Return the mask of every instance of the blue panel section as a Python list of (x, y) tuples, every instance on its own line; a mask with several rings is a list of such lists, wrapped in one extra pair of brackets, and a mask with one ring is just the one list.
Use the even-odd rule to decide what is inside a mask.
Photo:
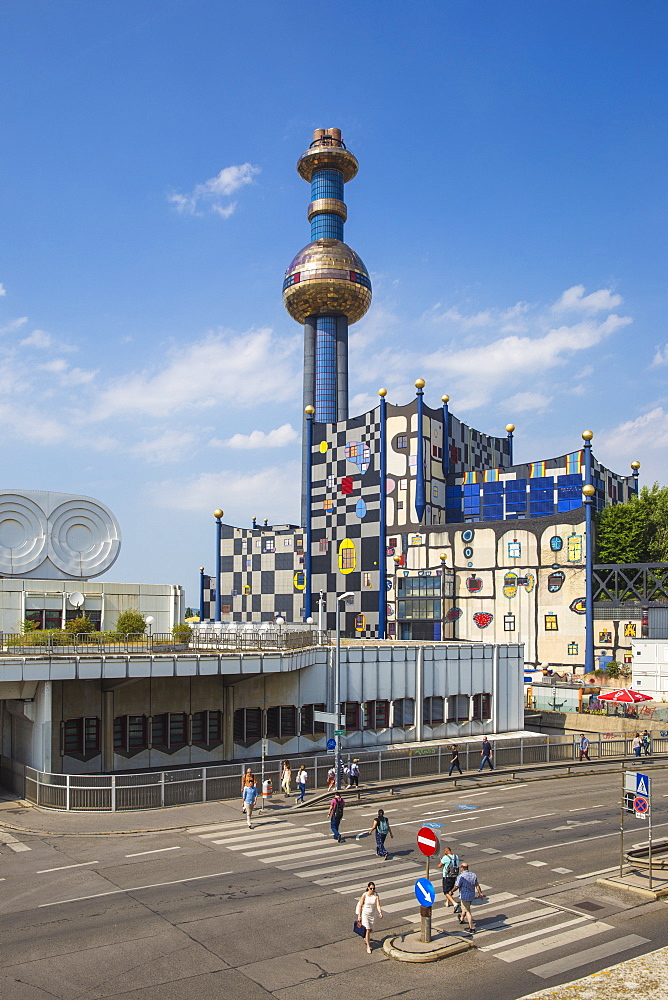
[(434, 641), (441, 641), (441, 622), (434, 622)]
[(322, 213), (314, 216), (311, 222), (311, 242), (321, 238), (327, 238), (343, 240), (344, 230), (343, 218), (333, 213)]
[(503, 493), (504, 487), (504, 482), (490, 482), (488, 483), (484, 483), (482, 488), (484, 494), (498, 494)]
[(340, 171), (332, 169), (327, 169), (314, 172), (311, 179), (311, 200), (313, 201), (325, 198), (344, 200), (344, 185), (343, 176)]
[(557, 484), (559, 487), (574, 486), (581, 488), (583, 482), (581, 474), (570, 474), (568, 475), (559, 475), (557, 478)]
[(315, 419), (322, 422), (331, 423), (336, 421), (337, 412), (336, 408), (337, 396), (337, 356), (336, 333), (336, 318), (332, 316), (318, 316), (316, 322), (315, 377)]
[(557, 507), (558, 512), (566, 512), (571, 510), (576, 509), (582, 505), (582, 499), (577, 499), (561, 500), (561, 498), (558, 502)]

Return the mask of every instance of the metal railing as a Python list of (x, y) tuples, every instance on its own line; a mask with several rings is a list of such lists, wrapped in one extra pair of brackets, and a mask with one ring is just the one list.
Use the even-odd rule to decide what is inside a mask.
[[(250, 765), (260, 783), (261, 760), (247, 760), (239, 763), (184, 768), (157, 772), (120, 773), (110, 775), (52, 774), (25, 767), (25, 799), (40, 806), (71, 811), (114, 811), (135, 810), (232, 798), (240, 795), (241, 776)], [(361, 783), (394, 781), (448, 773), (450, 762), (450, 743), (412, 748), (346, 751), (345, 758), (359, 760)], [(571, 764), (579, 758), (578, 742), (569, 737), (546, 737), (537, 736), (496, 743), (493, 760), (495, 768), (556, 763)], [(309, 791), (327, 788), (329, 771), (333, 766), (333, 754), (301, 755), (297, 759), (307, 765)], [(592, 740), (589, 744), (589, 755), (592, 760), (623, 756), (633, 757), (631, 739), (620, 738)], [(477, 771), (481, 758), (480, 742), (460, 746), (459, 755), (463, 774)], [(271, 759), (264, 762), (264, 776), (272, 781), (274, 794), (280, 794), (281, 761)], [(651, 749), (655, 753), (668, 753), (668, 737), (652, 737)], [(293, 766), (293, 791), (297, 768)]]
[(22, 633), (0, 633), (0, 656), (89, 655), (120, 654), (162, 654), (202, 652), (233, 652), (250, 650), (269, 651), (273, 650), (286, 651), (329, 644), (330, 638), (328, 633), (310, 629), (258, 630), (239, 629), (224, 631), (195, 631), (188, 639), (181, 641), (170, 633), (122, 636), (111, 633), (97, 633), (71, 634), (63, 631)]

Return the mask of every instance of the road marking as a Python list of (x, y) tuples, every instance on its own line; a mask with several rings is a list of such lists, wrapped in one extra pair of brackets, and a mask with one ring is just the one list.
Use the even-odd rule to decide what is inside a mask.
[[(524, 924), (548, 917), (553, 916), (558, 914), (558, 910), (550, 905), (541, 909), (521, 913), (507, 918), (503, 917), (497, 919), (486, 925), (480, 925), (480, 937), (488, 933), (492, 934), (495, 931), (509, 929), (514, 926)], [(515, 936), (497, 944), (496, 947), (503, 947), (516, 940)], [(518, 903), (526, 902), (526, 900), (519, 899)], [(587, 917), (582, 917), (584, 921), (591, 919)], [(481, 918), (479, 914), (476, 919), (479, 921)], [(542, 932), (545, 933), (545, 928), (541, 928)]]
[(538, 861), (531, 861), (526, 863), (531, 866), (538, 867), (546, 866), (547, 863)]
[(474, 842), (462, 842), (461, 846), (462, 846), (466, 848), (473, 848), (478, 846), (478, 844)]
[[(466, 831), (460, 831), (465, 833), (476, 832), (480, 832), (492, 829), (496, 829), (510, 825), (514, 825), (520, 823), (526, 823), (526, 817), (521, 817), (514, 820), (502, 822), (498, 824), (493, 824), (483, 827), (467, 827)], [(546, 814), (541, 814), (530, 817), (532, 821), (541, 818), (546, 818), (556, 814), (553, 812)], [(402, 824), (394, 824), (398, 826)]]
[[(348, 869), (344, 867), (344, 870), (325, 869), (324, 871), (335, 872), (328, 877), (320, 879), (314, 879), (315, 884), (326, 886), (330, 886), (348, 872)], [(394, 867), (395, 872), (400, 866), (404, 875), (409, 876), (419, 875), (424, 869), (418, 867), (410, 863), (401, 863)], [(298, 877), (303, 877), (300, 872)], [(356, 868), (363, 866), (355, 865)], [(370, 859), (367, 859), (368, 866)]]
[(30, 847), (20, 842), (14, 843), (7, 843), (8, 847), (15, 852), (19, 852), (30, 851), (31, 849)]
[(562, 825), (552, 829), (552, 832), (558, 832), (570, 830), (575, 830), (581, 828), (582, 826), (595, 825), (599, 825), (604, 821), (595, 820), (585, 821), (585, 822), (574, 820), (568, 820), (566, 825)]
[(522, 856), (517, 854), (505, 854), (504, 857), (505, 859), (514, 860), (523, 860)]
[(505, 808), (504, 804), (499, 806), (487, 807), (480, 809), (476, 809), (475, 813), (471, 815), (462, 817), (460, 819), (452, 820), (453, 823), (458, 823), (477, 819), (480, 814), (489, 811), (494, 811)]
[(559, 874), (563, 874), (563, 875), (572, 873), (573, 870), (565, 868), (553, 868), (552, 871)]
[(94, 861), (86, 862), (51, 868), (37, 871), (36, 874), (46, 873), (63, 870), (90, 865), (96, 865), (100, 862), (96, 860)]
[(135, 892), (146, 889), (174, 885), (218, 877), (234, 873), (230, 870), (213, 874), (179, 879), (166, 882), (150, 884), (127, 888), (113, 890), (72, 898), (41, 904), (37, 908), (46, 908), (58, 905), (63, 905), (69, 903), (103, 897), (111, 895)]
[(492, 855), (502, 853), (498, 849), (488, 848), (484, 849), (484, 848), (480, 850), (482, 851), (480, 852), (485, 853)]
[(296, 845), (301, 842), (313, 842), (324, 835), (313, 832), (296, 832), (278, 836), (274, 833), (263, 834), (256, 831), (252, 834), (247, 827), (243, 835), (230, 838), (212, 840), (211, 843), (224, 846), (230, 850), (242, 850), (251, 844), (259, 846), (282, 843), (288, 846), (292, 843)]
[(567, 972), (577, 967), (591, 963), (639, 946), (648, 943), (648, 939), (635, 935), (629, 935), (593, 948), (589, 948), (578, 954), (565, 957), (542, 966), (527, 970), (535, 975), (545, 979)]
[[(583, 916), (554, 925), (549, 928), (549, 933), (586, 922), (590, 918)], [(547, 933), (544, 927), (512, 938), (513, 943), (531, 939)], [(493, 951), (507, 946), (508, 941), (506, 941), (480, 946), (479, 950), (484, 951)], [(477, 936), (478, 940), (487, 932), (488, 928), (484, 927)]]
[(580, 880), (607, 873), (618, 870), (619, 865), (608, 867), (608, 868), (587, 873), (576, 876), (576, 879)]
[[(614, 929), (612, 925), (603, 922), (593, 921), (585, 926), (579, 925), (569, 930), (553, 936), (545, 936), (541, 940), (511, 948), (505, 951), (499, 951), (496, 956), (502, 961), (510, 964), (532, 956), (543, 951), (553, 950), (571, 944), (584, 938), (598, 935)], [(590, 958), (584, 957), (583, 962), (588, 962)], [(590, 955), (592, 950), (587, 950), (586, 955)]]
[(607, 803), (600, 803), (582, 807), (573, 808), (568, 810), (570, 812), (590, 811), (594, 809), (605, 808), (607, 807)]
[[(310, 878), (311, 876), (324, 875), (331, 873), (333, 877), (339, 872), (344, 872), (363, 867), (369, 867), (371, 859), (367, 858), (361, 858), (357, 861), (347, 862), (343, 862), (337, 865), (330, 865), (306, 871), (297, 871), (296, 874), (302, 878)], [(282, 870), (293, 870), (295, 866), (293, 862), (292, 864), (284, 866), (280, 864), (275, 866)]]
[[(383, 877), (377, 881), (380, 886), (381, 882), (383, 887), (397, 882), (405, 880), (411, 869), (405, 868), (400, 873), (388, 878)], [(335, 891), (341, 893), (356, 893), (358, 897), (360, 891), (359, 882), (358, 881), (343, 886), (333, 887)], [(394, 865), (391, 870), (396, 871)]]
[(182, 849), (180, 846), (172, 846), (174, 847), (169, 847), (140, 852), (126, 855), (125, 857), (129, 858), (151, 854)]
[[(308, 850), (302, 849), (298, 851), (293, 850), (286, 853), (282, 853), (278, 851), (266, 851), (244, 852), (245, 856), (250, 857), (257, 857), (265, 863), (269, 864), (281, 862), (286, 862), (295, 859), (301, 858), (305, 859), (305, 863), (314, 863), (326, 857), (327, 848), (323, 849), (322, 845)], [(332, 844), (332, 848), (336, 847), (336, 856), (345, 856), (353, 852), (357, 858), (361, 855), (355, 850), (354, 845), (338, 845)]]

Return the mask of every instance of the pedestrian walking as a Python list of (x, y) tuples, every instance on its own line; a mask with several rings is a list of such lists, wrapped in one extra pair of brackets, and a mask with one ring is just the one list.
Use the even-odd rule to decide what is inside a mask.
[(632, 742), (632, 746), (633, 752), (636, 758), (640, 758), (642, 749), (642, 742), (641, 737), (639, 732), (636, 732), (635, 736)]
[(305, 798), (306, 787), (308, 776), (306, 768), (304, 764), (302, 764), (297, 775), (297, 783), (299, 790), (299, 794), (296, 800), (297, 803), (303, 802)]
[(579, 759), (580, 763), (585, 757), (589, 762), (589, 742), (585, 735), (581, 733), (579, 744)]
[(645, 755), (649, 756), (651, 752), (651, 738), (650, 734), (646, 728), (641, 736), (643, 750)]
[(249, 829), (252, 829), (252, 815), (258, 794), (256, 783), (254, 782), (251, 784), (246, 784), (243, 792), (244, 810), (246, 814), (247, 822)]
[(459, 773), (462, 774), (459, 758), (459, 754), (457, 746), (454, 744), (452, 744), (451, 749), (451, 760), (449, 770), (449, 776), (451, 776), (455, 767)]
[(342, 797), (339, 791), (336, 791), (330, 803), (328, 815), (330, 822), (330, 826), (334, 839), (338, 842), (342, 842), (343, 838), (339, 831), (339, 826), (342, 820), (345, 806), (345, 801)]
[(292, 771), (289, 763), (287, 760), (282, 763), (281, 784), (285, 797), (289, 797), (291, 793), (291, 789)]
[(479, 899), (484, 899), (484, 895), (478, 881), (477, 875), (469, 870), (468, 863), (462, 862), (460, 868), (460, 872), (455, 881), (455, 888), (459, 890), (460, 899), (463, 913), (459, 918), (460, 924), (468, 923), (468, 926), (471, 933), (475, 931), (471, 909), (471, 904), (477, 895)]
[(246, 787), (255, 785), (256, 783), (254, 774), (250, 765), (246, 770), (242, 777), (241, 783), (242, 813), (245, 813), (245, 806), (244, 791)]
[(356, 757), (349, 766), (349, 781), (348, 788), (359, 787), (359, 776), (360, 772), (359, 767), (359, 761)]
[(377, 855), (385, 861), (389, 860), (389, 854), (385, 846), (385, 840), (388, 834), (393, 840), (393, 836), (389, 821), (385, 815), (384, 810), (380, 808), (371, 828), (369, 833), (375, 833)]
[(359, 899), (356, 909), (357, 924), (365, 929), (365, 941), (367, 953), (371, 954), (371, 948), (370, 933), (374, 926), (376, 913), (382, 919), (383, 915), (379, 897), (377, 893), (373, 882), (369, 882), (365, 891)]
[(491, 760), (493, 753), (492, 745), (486, 736), (483, 739), (481, 751), (481, 762), (478, 770), (479, 772), (483, 770), (485, 763), (488, 765), (490, 770), (493, 770), (493, 766)]
[(460, 860), (458, 855), (454, 854), (450, 846), (446, 846), (438, 867), (443, 869), (442, 874), (443, 892), (446, 899), (446, 908), (452, 906), (455, 913), (461, 912), (461, 907), (459, 903), (455, 903), (452, 893), (455, 886), (456, 880), (460, 872)]
[(334, 767), (330, 767), (328, 771), (327, 778), (328, 783), (327, 790), (330, 791), (334, 789), (336, 784), (336, 772)]

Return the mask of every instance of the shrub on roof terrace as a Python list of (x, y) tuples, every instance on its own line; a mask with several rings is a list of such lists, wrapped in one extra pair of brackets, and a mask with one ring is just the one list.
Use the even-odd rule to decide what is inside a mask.
[(120, 614), (116, 624), (116, 631), (120, 636), (124, 637), (132, 635), (143, 635), (147, 628), (145, 620), (143, 616), (138, 609), (128, 609)]

